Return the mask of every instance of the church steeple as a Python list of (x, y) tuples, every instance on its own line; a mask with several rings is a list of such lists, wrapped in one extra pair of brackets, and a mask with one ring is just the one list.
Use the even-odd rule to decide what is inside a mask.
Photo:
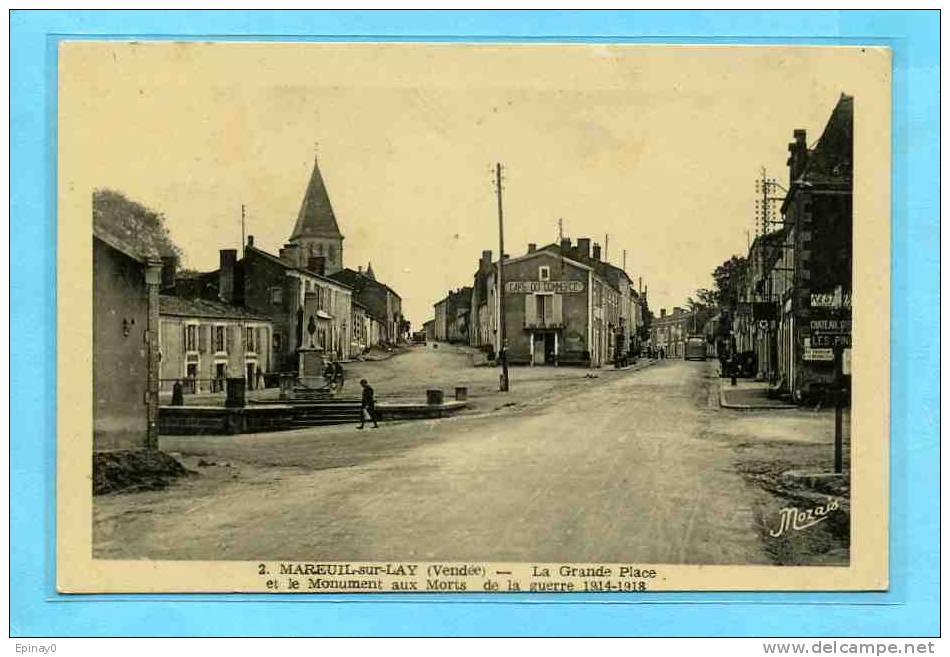
[(333, 273), (342, 269), (342, 236), (323, 180), (315, 153), (312, 173), (292, 232), (289, 239), (290, 243), (304, 247), (308, 256), (325, 257), (326, 273)]
[(366, 277), (371, 278), (369, 279), (375, 280), (375, 274), (374, 274), (371, 262), (369, 262), (365, 273)]

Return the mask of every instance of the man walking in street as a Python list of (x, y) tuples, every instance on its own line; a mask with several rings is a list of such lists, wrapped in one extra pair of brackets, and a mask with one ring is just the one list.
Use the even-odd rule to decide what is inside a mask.
[(373, 421), (373, 428), (379, 428), (375, 410), (375, 404), (374, 391), (366, 379), (361, 379), (360, 384), (362, 388), (362, 392), (360, 414), (360, 423), (358, 429), (363, 429), (366, 420), (369, 419)]

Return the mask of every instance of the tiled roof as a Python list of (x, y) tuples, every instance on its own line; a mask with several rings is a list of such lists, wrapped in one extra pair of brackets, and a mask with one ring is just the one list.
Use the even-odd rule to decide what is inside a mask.
[(349, 268), (344, 268), (330, 275), (333, 280), (359, 291), (365, 285), (375, 285), (386, 289), (393, 295), (401, 300), (400, 295), (387, 285), (373, 278), (369, 278), (362, 272), (355, 271)]
[(254, 313), (244, 308), (217, 301), (202, 299), (189, 299), (168, 295), (159, 295), (159, 302), (160, 314), (187, 317), (195, 317), (229, 319), (239, 319), (261, 321), (271, 321), (268, 317)]
[(322, 275), (308, 269), (294, 266), (279, 257), (257, 248), (253, 246), (245, 246), (245, 252), (252, 251), (256, 254), (266, 259), (287, 269), (302, 272), (306, 274), (342, 287), (349, 288), (353, 287), (340, 280), (332, 276)]
[(803, 177), (808, 183), (820, 185), (850, 185), (852, 174), (853, 144), (853, 97), (842, 94), (831, 115), (818, 141), (809, 154), (808, 161)]

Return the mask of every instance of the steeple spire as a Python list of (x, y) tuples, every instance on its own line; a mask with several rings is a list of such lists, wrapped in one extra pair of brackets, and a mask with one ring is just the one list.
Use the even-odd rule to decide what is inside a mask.
[(290, 242), (304, 238), (327, 238), (342, 239), (342, 235), (338, 226), (318, 164), (315, 152), (313, 169), (298, 215), (294, 228), (290, 236)]
[(365, 273), (366, 277), (370, 278), (371, 279), (376, 281), (375, 276), (373, 271), (371, 262), (369, 262)]

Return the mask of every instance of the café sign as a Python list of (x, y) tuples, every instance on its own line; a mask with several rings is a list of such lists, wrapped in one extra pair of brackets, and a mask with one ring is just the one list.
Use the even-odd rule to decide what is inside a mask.
[(508, 281), (505, 285), (505, 290), (507, 293), (520, 294), (526, 294), (544, 292), (565, 294), (570, 293), (579, 293), (584, 291), (584, 285), (582, 281)]

